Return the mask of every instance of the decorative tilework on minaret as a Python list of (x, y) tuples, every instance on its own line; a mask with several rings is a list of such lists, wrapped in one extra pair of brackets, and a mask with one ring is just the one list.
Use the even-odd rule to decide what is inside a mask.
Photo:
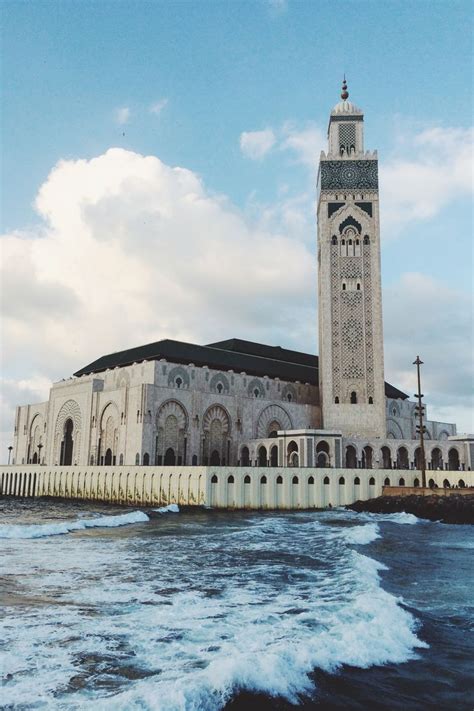
[(371, 437), (385, 437), (385, 412), (380, 256), (378, 173), (377, 153), (364, 151), (363, 112), (349, 100), (348, 84), (344, 78), (340, 101), (331, 112), (328, 130), (328, 153), (321, 153), (318, 181), (318, 259), (320, 386), (324, 429), (340, 429), (343, 433)]

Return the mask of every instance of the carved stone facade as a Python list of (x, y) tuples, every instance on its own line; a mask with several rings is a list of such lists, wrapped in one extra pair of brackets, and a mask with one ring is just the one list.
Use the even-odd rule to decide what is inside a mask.
[(329, 144), (328, 154), (321, 153), (319, 179), (318, 228), (320, 381), (323, 426), (328, 429), (340, 429), (344, 435), (358, 434), (364, 436), (385, 437), (385, 410), (380, 262), (380, 243), (378, 209), (378, 174), (376, 153), (364, 153), (362, 112), (349, 101), (341, 101), (331, 113), (328, 132)]

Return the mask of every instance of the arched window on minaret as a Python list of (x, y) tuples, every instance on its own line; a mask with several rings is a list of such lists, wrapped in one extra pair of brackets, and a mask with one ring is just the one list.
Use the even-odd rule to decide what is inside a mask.
[(354, 391), (351, 392), (350, 400), (351, 404), (357, 404), (357, 393)]

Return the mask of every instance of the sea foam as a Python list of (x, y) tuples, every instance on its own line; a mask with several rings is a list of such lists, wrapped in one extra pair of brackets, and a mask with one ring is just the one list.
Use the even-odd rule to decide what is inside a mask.
[(0, 525), (0, 539), (32, 539), (66, 534), (72, 532), (89, 528), (116, 527), (147, 521), (150, 519), (146, 514), (140, 511), (136, 511), (128, 513), (112, 516), (105, 516), (97, 518), (92, 518), (80, 519), (73, 521), (64, 521), (53, 523), (26, 525)]
[(345, 534), (345, 538), (348, 543), (359, 545), (366, 545), (381, 537), (379, 531), (379, 527), (375, 522), (343, 529)]

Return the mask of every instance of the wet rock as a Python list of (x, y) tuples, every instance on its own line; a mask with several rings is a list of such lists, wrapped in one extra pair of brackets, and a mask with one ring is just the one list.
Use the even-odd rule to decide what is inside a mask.
[(360, 512), (381, 513), (393, 513), (404, 512), (412, 514), (420, 518), (446, 523), (463, 524), (474, 524), (474, 494), (443, 496), (433, 495), (421, 496), (417, 495), (399, 496), (384, 496), (366, 501), (358, 501), (353, 504), (346, 506), (347, 509)]

